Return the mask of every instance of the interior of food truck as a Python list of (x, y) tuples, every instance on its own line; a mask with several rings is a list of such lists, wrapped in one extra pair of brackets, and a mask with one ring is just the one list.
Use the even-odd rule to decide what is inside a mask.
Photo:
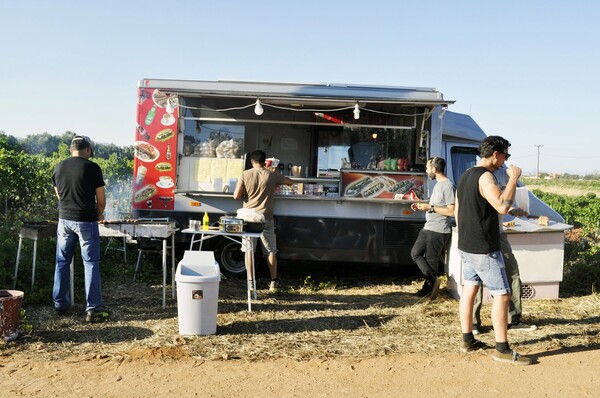
[[(366, 170), (423, 171), (426, 160), (426, 145), (422, 141), (431, 109), (423, 106), (404, 106), (385, 104), (358, 104), (332, 102), (304, 103), (297, 100), (264, 100), (255, 102), (248, 98), (196, 97), (185, 96), (181, 102), (182, 114), (181, 130), (179, 189), (222, 191), (227, 185), (229, 178), (243, 169), (243, 165), (229, 163), (217, 169), (225, 173), (218, 184), (202, 184), (203, 172), (198, 164), (201, 159), (242, 159), (246, 153), (258, 149), (265, 151), (268, 158), (273, 157), (279, 159), (278, 171), (284, 174), (305, 177), (338, 177), (341, 169)], [(206, 163), (205, 168), (216, 168)], [(215, 178), (205, 178), (213, 182)]]

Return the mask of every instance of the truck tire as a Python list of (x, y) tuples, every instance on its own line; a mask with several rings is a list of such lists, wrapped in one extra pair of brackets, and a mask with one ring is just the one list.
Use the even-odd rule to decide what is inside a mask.
[(240, 277), (244, 277), (246, 273), (245, 262), (245, 255), (241, 250), (241, 246), (239, 242), (235, 242), (229, 239), (223, 238), (215, 245), (215, 258), (219, 264), (222, 273), (228, 276)]

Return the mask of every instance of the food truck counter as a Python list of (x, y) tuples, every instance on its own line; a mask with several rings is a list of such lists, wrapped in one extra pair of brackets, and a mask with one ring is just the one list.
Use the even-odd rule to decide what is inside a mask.
[[(336, 202), (372, 203), (391, 204), (405, 204), (409, 205), (417, 200), (409, 199), (390, 199), (368, 198), (344, 197), (320, 196), (311, 196), (295, 194), (278, 194), (274, 196), (276, 200), (292, 200), (313, 201)], [(232, 198), (232, 193), (226, 192), (191, 191), (189, 190), (175, 190), (176, 194), (193, 197), (195, 196), (200, 197), (223, 198)]]

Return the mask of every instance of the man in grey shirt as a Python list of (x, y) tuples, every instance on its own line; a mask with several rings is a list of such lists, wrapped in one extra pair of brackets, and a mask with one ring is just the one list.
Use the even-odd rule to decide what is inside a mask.
[(444, 270), (439, 268), (442, 263), (442, 255), (451, 235), (451, 218), (454, 214), (455, 189), (452, 183), (445, 175), (446, 161), (440, 157), (433, 157), (427, 161), (426, 171), (430, 179), (437, 181), (430, 198), (429, 203), (412, 203), (411, 208), (415, 211), (426, 211), (426, 222), (411, 250), (411, 256), (425, 277), (424, 285), (416, 294), (420, 296), (430, 295), (431, 301), (437, 297), (441, 280), (439, 276)]

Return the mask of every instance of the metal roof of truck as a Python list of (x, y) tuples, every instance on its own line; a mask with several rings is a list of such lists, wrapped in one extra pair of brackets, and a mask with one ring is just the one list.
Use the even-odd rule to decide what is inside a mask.
[(405, 87), (328, 83), (297, 83), (230, 80), (207, 81), (157, 79), (144, 79), (139, 81), (138, 87), (154, 89), (184, 95), (220, 96), (225, 97), (249, 97), (267, 99), (310, 101), (358, 102), (397, 103), (427, 105), (447, 105), (455, 102), (444, 100), (442, 93), (433, 88)]
[(447, 111), (446, 110), (442, 130), (444, 136), (458, 138), (478, 142), (483, 140), (487, 135), (475, 121), (471, 116), (464, 114)]

